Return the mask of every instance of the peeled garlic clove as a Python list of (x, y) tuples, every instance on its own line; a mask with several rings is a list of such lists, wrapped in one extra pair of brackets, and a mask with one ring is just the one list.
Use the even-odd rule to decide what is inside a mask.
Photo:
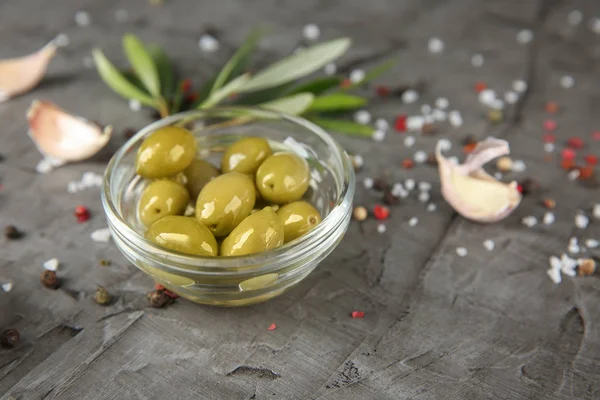
[(44, 76), (46, 72), (48, 64), (56, 52), (57, 47), (54, 41), (48, 44), (40, 50), (30, 55), (18, 58), (5, 60), (0, 61), (0, 103), (19, 94), (24, 93), (35, 87)]
[(517, 207), (521, 200), (521, 194), (517, 188), (517, 183), (513, 181), (508, 184), (502, 183), (485, 172), (482, 167), (486, 163), (495, 158), (509, 153), (508, 143), (502, 139), (488, 138), (477, 145), (467, 158), (463, 164), (456, 165), (444, 157), (441, 153), (441, 147), (438, 143), (436, 150), (436, 156), (438, 163), (443, 197), (460, 214), (466, 218), (480, 222), (493, 222), (498, 221), (506, 217)]
[(110, 125), (103, 128), (94, 123), (67, 113), (52, 103), (45, 101), (34, 100), (27, 113), (27, 117), (29, 125), (29, 134), (39, 150), (47, 159), (57, 160), (66, 162), (71, 161), (81, 161), (94, 155), (106, 145), (111, 137), (112, 129)]

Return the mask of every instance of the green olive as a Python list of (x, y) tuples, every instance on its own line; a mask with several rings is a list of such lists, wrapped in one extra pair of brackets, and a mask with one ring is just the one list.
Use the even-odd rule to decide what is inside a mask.
[(223, 242), (221, 246), (221, 256), (238, 256), (261, 252), (281, 246), (284, 242), (284, 235), (283, 224), (271, 207), (265, 207), (264, 209), (253, 214), (244, 219), (230, 234)]
[(217, 242), (211, 232), (202, 224), (197, 221), (192, 217), (176, 216), (167, 216), (153, 223), (146, 233), (146, 238), (151, 241), (165, 248), (192, 255), (207, 256), (216, 256), (218, 252)]
[(219, 237), (228, 235), (242, 220), (248, 216), (254, 207), (256, 196), (256, 191), (252, 180), (248, 175), (236, 172), (230, 172), (219, 176), (208, 182), (200, 192), (197, 199), (195, 212), (197, 220), (207, 226), (215, 236)]
[(192, 161), (196, 154), (196, 142), (194, 137), (191, 132), (182, 128), (173, 126), (169, 126), (158, 129), (148, 136), (142, 143), (137, 153), (136, 166), (136, 172), (143, 177), (151, 179), (170, 177), (184, 170)]
[(149, 226), (156, 221), (166, 216), (173, 215), (183, 215), (189, 202), (189, 195), (186, 189), (182, 185), (171, 180), (157, 180), (149, 184), (142, 193), (138, 202), (138, 214), (141, 221), (145, 226)]
[(256, 174), (256, 185), (263, 199), (273, 203), (283, 204), (298, 200), (302, 197), (308, 188), (310, 179), (310, 171), (307, 162), (302, 158), (295, 154), (287, 152), (283, 152), (270, 155), (260, 166)]
[(263, 161), (273, 153), (266, 139), (255, 137), (249, 137), (236, 142), (227, 148), (221, 161), (221, 168), (224, 173), (232, 171), (249, 174), (254, 174)]
[(202, 188), (211, 180), (219, 175), (219, 170), (210, 163), (202, 159), (195, 159), (184, 171), (186, 178), (186, 186), (192, 199), (196, 200)]
[(289, 242), (303, 235), (311, 230), (320, 223), (321, 219), (319, 211), (310, 204), (304, 201), (297, 201), (283, 206), (277, 211), (277, 214), (283, 223), (285, 242)]

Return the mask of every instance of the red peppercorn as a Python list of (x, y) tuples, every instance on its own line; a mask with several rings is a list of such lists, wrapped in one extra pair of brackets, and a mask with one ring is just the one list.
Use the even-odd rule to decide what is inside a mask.
[(356, 319), (359, 318), (363, 318), (365, 314), (364, 312), (360, 311), (353, 311), (351, 314), (352, 318)]
[(341, 84), (341, 87), (344, 88), (350, 87), (352, 85), (352, 81), (349, 79), (344, 79)]
[(376, 219), (380, 220), (384, 220), (388, 218), (390, 214), (390, 212), (388, 208), (384, 206), (378, 205), (377, 204), (374, 208), (373, 213)]
[(276, 324), (272, 323), (267, 329), (270, 331), (274, 331), (277, 327)]
[(521, 193), (523, 193), (523, 185), (521, 184), (517, 184), (517, 190)]
[(565, 170), (570, 170), (574, 168), (575, 166), (575, 161), (572, 159), (563, 159), (561, 162), (561, 168)]
[(585, 180), (591, 178), (594, 174), (594, 170), (593, 166), (589, 165), (587, 166), (581, 167), (577, 167), (580, 173), (578, 178), (581, 180)]
[(88, 208), (84, 206), (76, 206), (74, 214), (78, 223), (82, 223), (90, 219), (90, 213)]
[(551, 114), (555, 114), (558, 110), (559, 108), (557, 103), (552, 101), (550, 101), (546, 103), (545, 108), (546, 112), (550, 113)]
[(543, 141), (546, 143), (554, 143), (556, 140), (555, 136), (552, 134), (544, 134), (543, 137)]
[(413, 168), (414, 164), (414, 161), (412, 159), (408, 158), (403, 160), (402, 165), (405, 169), (409, 169)]
[(576, 152), (571, 148), (566, 148), (562, 150), (561, 155), (563, 160), (574, 160), (576, 157)]
[(584, 146), (584, 142), (582, 138), (578, 137), (572, 137), (568, 139), (567, 144), (570, 148), (575, 149), (580, 149)]
[(592, 154), (589, 154), (585, 156), (585, 162), (589, 165), (597, 165), (598, 163), (598, 157)]
[(405, 115), (401, 115), (396, 118), (395, 122), (394, 127), (398, 132), (406, 132), (407, 128), (407, 116)]
[(556, 129), (557, 125), (556, 121), (552, 120), (545, 120), (543, 124), (544, 129), (548, 131), (553, 131)]
[(181, 89), (185, 92), (189, 91), (191, 88), (192, 84), (191, 80), (186, 78), (186, 79), (183, 80), (181, 84)]
[(377, 85), (375, 90), (377, 95), (383, 97), (387, 96), (391, 93), (391, 89), (389, 87), (381, 85)]
[(482, 81), (475, 83), (475, 91), (478, 93), (486, 89), (487, 88), (487, 84), (484, 82), (480, 82)]
[(468, 154), (472, 152), (477, 145), (477, 143), (475, 142), (473, 143), (469, 143), (463, 146), (463, 149), (464, 153)]

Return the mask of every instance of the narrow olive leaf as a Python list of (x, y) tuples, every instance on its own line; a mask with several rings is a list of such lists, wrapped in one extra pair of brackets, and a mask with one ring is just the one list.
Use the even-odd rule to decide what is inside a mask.
[(327, 130), (354, 135), (367, 137), (371, 137), (375, 130), (373, 127), (356, 123), (349, 121), (315, 117), (309, 117), (309, 120)]
[(309, 111), (327, 111), (350, 110), (362, 107), (367, 103), (367, 99), (359, 96), (350, 95), (342, 93), (335, 93), (316, 97), (310, 106)]
[(93, 49), (92, 55), (99, 74), (105, 83), (114, 91), (123, 97), (140, 101), (142, 104), (153, 107), (157, 106), (156, 101), (150, 96), (139, 89), (125, 78), (119, 71), (105, 56), (100, 49)]
[(142, 42), (135, 36), (131, 34), (126, 34), (123, 38), (123, 47), (126, 55), (130, 63), (136, 74), (144, 84), (149, 93), (156, 98), (160, 97), (161, 93), (160, 88), (160, 81), (157, 69), (153, 59), (145, 48)]
[(283, 97), (289, 94), (289, 92), (293, 85), (293, 83), (286, 83), (288, 84), (281, 85), (274, 87), (245, 94), (235, 101), (236, 104), (251, 105), (255, 105), (263, 103)]
[(181, 111), (181, 107), (183, 102), (184, 95), (183, 86), (183, 80), (181, 80), (175, 90), (172, 99), (170, 111), (171, 114), (177, 113)]
[(345, 91), (362, 85), (368, 83), (373, 80), (377, 78), (392, 68), (398, 63), (399, 57), (394, 57), (382, 63), (367, 71), (363, 80), (340, 88)]
[(145, 93), (145, 94), (149, 94), (142, 83), (134, 72), (129, 70), (120, 70), (121, 74), (132, 84), (141, 91)]
[(241, 90), (245, 92), (260, 90), (280, 85), (289, 82), (307, 75), (315, 71), (340, 56), (347, 50), (350, 45), (350, 39), (346, 38), (342, 38), (313, 46), (291, 56), (277, 62), (256, 74)]
[(246, 62), (261, 36), (261, 31), (254, 29), (249, 35), (243, 44), (238, 49), (216, 77), (211, 89), (210, 93), (212, 93), (220, 88), (227, 83), (230, 78), (235, 78), (232, 74), (241, 64)]
[(289, 114), (293, 115), (297, 115), (301, 114), (307, 110), (310, 106), (314, 99), (314, 95), (310, 93), (300, 93), (294, 95), (282, 98), (268, 102), (260, 104), (261, 107), (271, 110)]
[(199, 108), (204, 109), (211, 107), (219, 103), (226, 98), (231, 95), (238, 92), (250, 79), (249, 74), (244, 74), (234, 79), (227, 84), (210, 95), (203, 103), (199, 105)]
[(157, 72), (158, 72), (161, 90), (163, 97), (170, 98), (173, 94), (175, 90), (175, 82), (176, 84), (175, 73), (171, 61), (168, 56), (162, 48), (156, 45), (148, 45), (148, 50), (156, 66)]
[(302, 84), (296, 86), (287, 94), (294, 94), (304, 92), (308, 92), (312, 93), (316, 95), (323, 93), (333, 88), (337, 88), (342, 84), (343, 78), (336, 76), (331, 76), (327, 77), (320, 77)]

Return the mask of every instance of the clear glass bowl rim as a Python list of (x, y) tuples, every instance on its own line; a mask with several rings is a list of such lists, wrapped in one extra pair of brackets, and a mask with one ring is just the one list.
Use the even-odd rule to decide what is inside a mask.
[[(256, 273), (262, 273), (274, 271), (289, 264), (290, 260), (307, 252), (311, 252), (337, 230), (351, 211), (355, 185), (353, 166), (344, 149), (322, 128), (303, 118), (279, 112), (253, 107), (216, 107), (205, 110), (196, 110), (175, 114), (152, 123), (141, 129), (117, 150), (109, 162), (104, 174), (101, 194), (103, 207), (110, 224), (133, 245), (137, 247), (136, 251), (143, 254), (168, 255), (169, 262), (160, 262), (164, 267), (174, 272), (187, 273), (195, 266), (201, 267), (204, 273), (214, 268), (213, 274), (217, 275), (221, 272), (228, 275), (242, 273), (239, 268), (245, 265), (263, 265)], [(343, 176), (336, 176), (335, 182), (343, 184), (338, 189), (339, 194), (332, 209), (316, 228), (297, 240), (272, 250), (250, 255), (230, 257), (210, 257), (192, 256), (182, 253), (165, 249), (148, 240), (127, 224), (118, 212), (110, 185), (115, 169), (127, 153), (150, 132), (186, 119), (195, 119), (215, 117), (221, 117), (229, 112), (254, 114), (287, 121), (319, 137), (329, 147), (330, 153), (342, 169)], [(172, 264), (186, 265), (185, 269)]]

